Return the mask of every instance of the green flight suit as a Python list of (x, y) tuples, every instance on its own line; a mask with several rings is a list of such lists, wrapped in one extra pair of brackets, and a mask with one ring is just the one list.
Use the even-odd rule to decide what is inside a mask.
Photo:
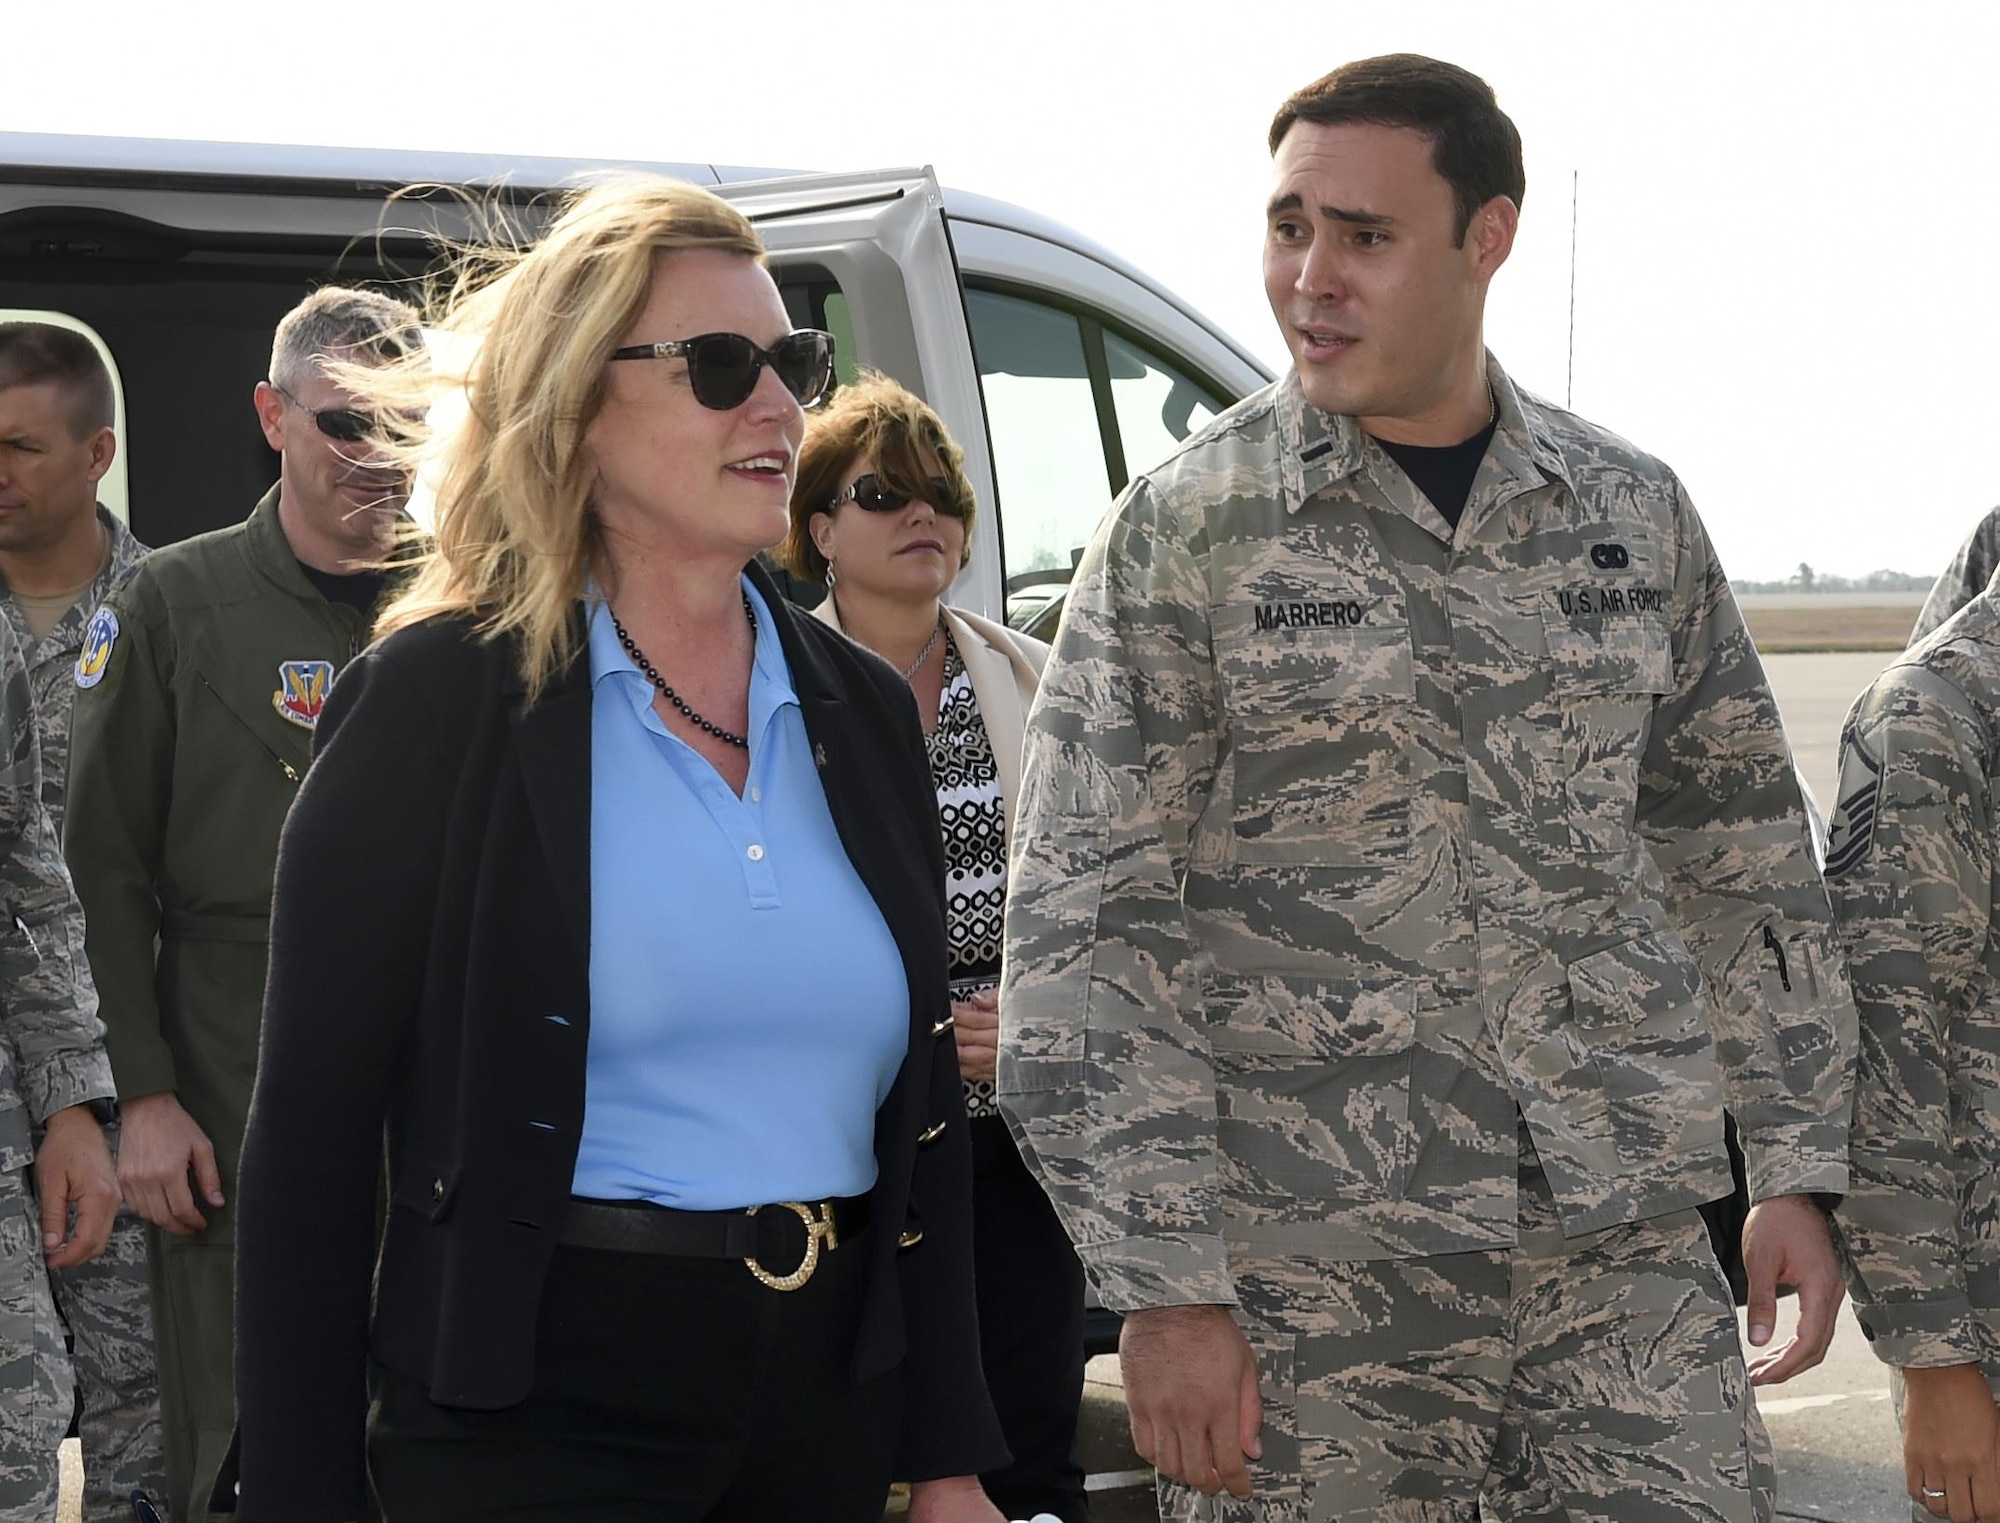
[(333, 679), (365, 642), (368, 617), (330, 602), (307, 580), (281, 528), (275, 486), (242, 524), (154, 551), (109, 598), (93, 621), (77, 664), (65, 847), (86, 913), (88, 956), (98, 978), (115, 1080), (122, 1101), (171, 1090), (214, 1144), (226, 1202), (219, 1211), (198, 1202), (210, 1225), (187, 1239), (151, 1229), (149, 1249), (170, 1499), (176, 1520), (200, 1520), (233, 1428), (233, 1208), (235, 1177), (256, 1066), (270, 901), (280, 828), (311, 758), (314, 724)]

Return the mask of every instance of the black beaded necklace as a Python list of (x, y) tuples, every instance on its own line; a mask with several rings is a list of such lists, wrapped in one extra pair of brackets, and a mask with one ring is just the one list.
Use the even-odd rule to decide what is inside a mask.
[[(746, 737), (725, 730), (698, 714), (666, 683), (626, 630), (613, 610), (611, 614), (614, 629), (623, 647), (636, 666), (684, 717), (704, 731), (726, 743), (747, 751), (749, 742)], [(747, 593), (743, 596), (743, 607), (754, 639), (757, 629), (754, 608)]]

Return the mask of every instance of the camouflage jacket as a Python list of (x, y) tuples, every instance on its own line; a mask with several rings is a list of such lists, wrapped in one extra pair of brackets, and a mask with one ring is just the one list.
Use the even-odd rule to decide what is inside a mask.
[(1859, 1321), (1883, 1360), (1902, 1367), (1971, 1362), (2000, 1332), (2000, 941), (1993, 935), (2000, 894), (2000, 599), (1989, 591), (1884, 672), (1852, 709), (1843, 731), (1840, 782), (1826, 870), (1852, 973), (1861, 1029), (1850, 1192), (1834, 1217)]
[(43, 793), (38, 729), (25, 659), (10, 626), (0, 622), (0, 731), (6, 743), (0, 760), (0, 936), (0, 1144), (0, 1174), (18, 1171), (32, 1158), (31, 1129), (58, 1110), (115, 1094), (95, 994), (85, 958), (82, 913), (65, 868)]
[(1910, 641), (1912, 645), (1938, 628), (1985, 590), (1996, 569), (2000, 569), (2000, 506), (1989, 511), (1970, 533), (1948, 566), (1934, 584), (1916, 622)]
[(0, 578), (0, 606), (25, 654), (40, 734), (43, 796), (59, 833), (62, 825), (71, 713), (75, 692), (74, 669), (91, 615), (148, 550), (125, 525), (100, 505), (96, 511), (110, 538), (110, 555), (92, 584), (39, 643), (33, 641), (24, 615)]
[(1619, 439), (1518, 392), (1494, 364), (1498, 427), (1456, 533), (1355, 421), (1311, 409), (1291, 377), (1228, 411), (1125, 493), (1082, 560), (1030, 728), (1008, 912), (999, 1091), (1109, 1306), (1231, 1301), (1230, 1250), (1352, 1259), (1504, 1247), (1516, 1237), (1517, 1131), (1524, 1117), (1571, 1235), (1729, 1194), (1723, 1107), (1744, 1132), (1752, 1196), (1843, 1189), (1854, 1017), (1776, 708), (1706, 535), (1675, 477)]

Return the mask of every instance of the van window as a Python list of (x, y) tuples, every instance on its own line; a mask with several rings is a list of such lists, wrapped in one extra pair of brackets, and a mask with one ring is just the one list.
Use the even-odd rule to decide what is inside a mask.
[(1019, 298), (986, 291), (968, 291), (967, 305), (986, 411), (1001, 518), (1007, 587), (1011, 590), (1032, 573), (1068, 572), (1074, 548), (1082, 543), (1110, 501), (1111, 487), (1079, 320), (1070, 313)]
[(114, 427), (117, 447), (113, 462), (98, 486), (98, 500), (121, 521), (129, 524), (128, 492), (127, 411), (122, 376), (110, 350), (98, 333), (85, 322), (58, 311), (0, 307), (0, 322), (35, 322), (68, 328), (83, 334), (98, 351), (111, 376), (116, 408)]
[(1166, 460), (1183, 441), (1218, 415), (1222, 408), (1216, 397), (1147, 349), (1114, 333), (1105, 333), (1105, 346), (1112, 394), (1128, 476), (1149, 470)]
[(1013, 291), (973, 288), (966, 292), (966, 305), (985, 402), (998, 493), (1010, 623), (1042, 631), (1041, 613), (1053, 609), (1078, 553), (1132, 475), (1153, 467), (1224, 408), (1214, 390), (1093, 312), (1045, 301)]

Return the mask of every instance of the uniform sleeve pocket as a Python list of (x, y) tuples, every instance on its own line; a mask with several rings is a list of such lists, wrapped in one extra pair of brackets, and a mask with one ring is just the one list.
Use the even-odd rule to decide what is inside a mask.
[(1831, 955), (1820, 935), (1811, 930), (1790, 932), (1783, 925), (1766, 923), (1752, 952), (1758, 969), (1759, 995), (1774, 1028), (1786, 1083), (1794, 1093), (1809, 1094), (1817, 1088), (1830, 1066), (1839, 1062), (1839, 1049), (1828, 1014), (1846, 999), (1846, 976), (1842, 963)]
[(1016, 837), (1006, 914), (1007, 983), (1001, 1005), (1000, 1092), (1065, 1089), (1081, 1083), (1091, 1000), (1096, 998), (1093, 969), (1105, 883), (1108, 824), (1103, 812), (1036, 811)]

